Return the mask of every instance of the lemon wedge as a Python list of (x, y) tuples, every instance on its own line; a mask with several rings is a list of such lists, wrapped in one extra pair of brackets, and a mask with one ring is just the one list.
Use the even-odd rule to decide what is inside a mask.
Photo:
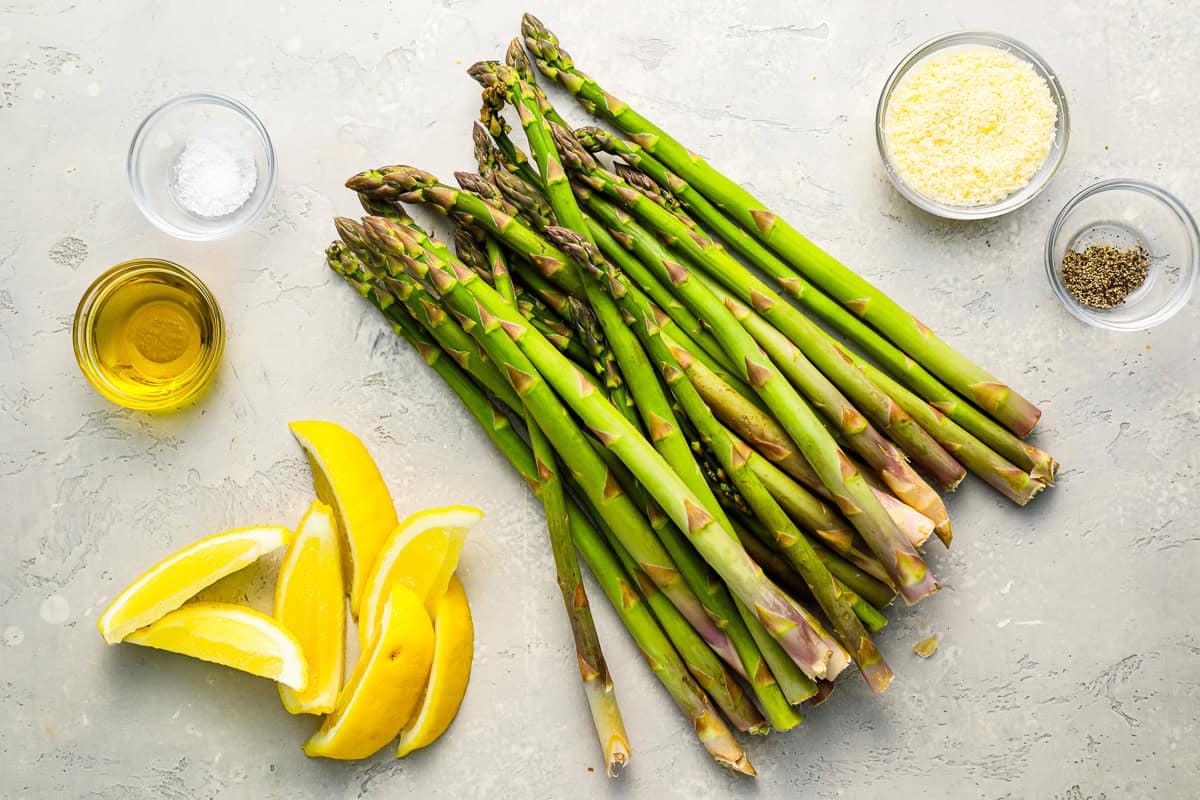
[(455, 717), (464, 697), (470, 674), (473, 652), (473, 623), (466, 593), (458, 577), (452, 577), (446, 591), (439, 604), (434, 622), (434, 649), (432, 666), (421, 705), (409, 724), (401, 731), (396, 757), (400, 758), (413, 751), (429, 745), (443, 734)]
[(385, 603), (381, 626), (370, 650), (363, 655), (339, 696), (337, 706), (302, 748), (308, 756), (338, 759), (359, 759), (372, 755), (394, 738), (409, 720), (420, 698), (430, 670), (434, 647), (433, 626), (421, 598), (405, 586), (397, 585), (392, 588)]
[(467, 531), (484, 516), (478, 509), (465, 506), (451, 506), (426, 510), (415, 513), (396, 526), (381, 550), (363, 593), (358, 622), (360, 648), (364, 651), (368, 648), (379, 626), (383, 603), (391, 587), (396, 584), (407, 586), (421, 598), (430, 617), (436, 617), (438, 605), (457, 566)]
[(299, 691), (304, 689), (307, 679), (307, 667), (300, 644), (294, 636), (270, 617), (247, 607), (226, 603), (196, 602), (172, 611), (152, 624), (129, 635), (124, 641), (190, 656), (275, 680)]
[(312, 503), (302, 519), (280, 567), (274, 600), (274, 618), (286, 629), (292, 632), (300, 642), (308, 668), (308, 684), (302, 692), (281, 683), (278, 688), (283, 705), (292, 714), (308, 713), (323, 714), (333, 710), (342, 683), (344, 667), (346, 602), (344, 594), (339, 543), (333, 511), (318, 499)]
[(291, 531), (278, 525), (231, 530), (204, 538), (166, 558), (145, 572), (117, 596), (99, 618), (97, 626), (105, 641), (110, 644), (120, 642), (132, 632), (152, 623), (180, 606), (195, 594), (218, 580), (251, 564), (261, 556), (287, 544), (291, 539)]
[(364, 444), (354, 434), (337, 424), (325, 421), (299, 421), (288, 424), (290, 429), (307, 454), (312, 469), (314, 486), (318, 498), (333, 508), (343, 542), (343, 573), (352, 613), (357, 616), (363, 588), (381, 547), (398, 522), (392, 499), (378, 468)]

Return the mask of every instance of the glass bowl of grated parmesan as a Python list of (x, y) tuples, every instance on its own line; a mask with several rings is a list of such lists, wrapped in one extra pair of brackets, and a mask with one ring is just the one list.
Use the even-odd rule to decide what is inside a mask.
[(177, 97), (158, 107), (146, 117), (135, 132), (128, 155), (127, 172), (134, 200), (147, 219), (160, 229), (176, 237), (191, 240), (212, 240), (228, 237), (251, 225), (268, 206), (276, 178), (276, 154), (265, 126), (251, 110), (237, 100), (217, 94), (199, 93)]
[(876, 138), (886, 173), (899, 192), (914, 205), (937, 216), (955, 219), (982, 219), (998, 216), (1023, 206), (1048, 184), (1066, 153), (1070, 124), (1067, 102), (1061, 84), (1049, 65), (1028, 46), (999, 33), (970, 30), (942, 35), (917, 47), (898, 64), (884, 86), (876, 112)]

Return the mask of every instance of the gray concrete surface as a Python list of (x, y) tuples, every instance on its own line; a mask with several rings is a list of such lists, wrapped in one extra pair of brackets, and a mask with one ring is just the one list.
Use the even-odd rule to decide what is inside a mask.
[[(914, 609), (896, 609), (881, 642), (899, 677), (881, 698), (852, 676), (797, 731), (746, 743), (761, 776), (756, 786), (713, 767), (604, 604), (597, 614), (635, 751), (633, 765), (618, 783), (602, 777), (556, 593), (538, 506), (428, 370), (321, 263), (332, 214), (358, 212), (342, 180), (366, 166), (411, 161), (443, 174), (470, 165), (469, 127), (479, 102), (465, 65), (502, 52), (526, 3), (440, 2), (251, 4), (5, 0), (0, 10), (0, 560), (0, 796), (17, 798), (684, 797), (1184, 799), (1200, 795), (1200, 643), (1197, 620), (1200, 302), (1155, 331), (1113, 335), (1084, 327), (1060, 309), (1042, 275), (1042, 240), (1055, 213), (1074, 192), (1100, 178), (1127, 176), (1157, 181), (1200, 210), (1200, 166), (1195, 147), (1200, 20), (1195, 2), (656, 3), (534, 4), (582, 65), (756, 192), (1045, 409), (1037, 441), (1065, 463), (1059, 487), (1021, 511), (973, 481), (951, 498), (956, 546), (929, 551), (948, 588)], [(377, 456), (402, 512), (449, 502), (477, 503), (488, 515), (465, 551), (462, 572), (475, 609), (478, 640), (473, 680), (459, 719), (442, 742), (410, 759), (341, 764), (307, 760), (298, 748), (313, 723), (286, 715), (269, 683), (182, 657), (101, 642), (93, 623), (115, 592), (152, 561), (201, 535), (246, 523), (295, 521), (310, 499), (309, 472), (284, 424), (306, 416), (340, 420), (361, 434)], [(871, 126), (878, 91), (894, 63), (924, 38), (965, 26), (1000, 29), (1034, 45), (1063, 76), (1075, 121), (1067, 161), (1047, 191), (1022, 211), (992, 222), (952, 224), (917, 213), (890, 188), (878, 161)], [(214, 389), (195, 407), (170, 417), (134, 413), (111, 406), (88, 387), (71, 357), (70, 319), (82, 290), (106, 266), (137, 256), (163, 256), (191, 266), (212, 286), (226, 312), (231, 340)], [(282, 170), (273, 207), (250, 232), (218, 244), (183, 243), (157, 233), (133, 207), (123, 174), (126, 146), (141, 116), (162, 100), (199, 89), (229, 93), (254, 107), (274, 135)], [(261, 604), (269, 568), (223, 588)], [(942, 646), (923, 662), (909, 648), (933, 632)], [(586, 115), (555, 93), (574, 120)]]

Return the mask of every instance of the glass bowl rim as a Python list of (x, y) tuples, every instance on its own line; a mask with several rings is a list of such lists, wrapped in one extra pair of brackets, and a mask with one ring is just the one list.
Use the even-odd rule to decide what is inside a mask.
[[(143, 411), (154, 411), (177, 407), (195, 395), (208, 384), (218, 368), (224, 351), (226, 335), (224, 316), (219, 304), (207, 286), (192, 272), (178, 263), (156, 257), (143, 257), (128, 260), (114, 265), (95, 278), (80, 298), (72, 323), (72, 337), (75, 356), (85, 377), (97, 392), (110, 401), (127, 408)], [(214, 321), (213, 345), (205, 362), (197, 372), (184, 391), (152, 400), (137, 397), (122, 391), (108, 379), (95, 356), (91, 324), (81, 324), (85, 318), (90, 318), (98, 301), (106, 295), (108, 289), (118, 281), (140, 272), (169, 273), (193, 286), (212, 310)]]
[[(1079, 191), (1067, 201), (1049, 229), (1044, 250), (1044, 259), (1047, 276), (1055, 295), (1063, 306), (1076, 318), (1096, 327), (1114, 331), (1133, 331), (1151, 328), (1171, 318), (1188, 303), (1195, 286), (1200, 268), (1200, 229), (1186, 206), (1172, 193), (1161, 187), (1143, 180), (1131, 178), (1115, 178), (1097, 182)], [(1151, 197), (1174, 213), (1190, 240), (1192, 247), (1192, 262), (1185, 266), (1188, 274), (1174, 292), (1166, 305), (1149, 315), (1125, 322), (1113, 322), (1087, 309), (1070, 296), (1062, 282), (1054, 257), (1055, 243), (1071, 213), (1087, 198), (1113, 190), (1132, 190)]]
[[(234, 235), (255, 222), (267, 207), (273, 194), (277, 170), (276, 155), (272, 139), (260, 118), (245, 104), (229, 96), (213, 92), (195, 92), (174, 97), (160, 104), (145, 115), (134, 132), (127, 154), (127, 178), (135, 203), (144, 216), (159, 229), (177, 238), (193, 241), (209, 241), (222, 239)], [(135, 177), (140, 177), (141, 171), (137, 164), (136, 157), (151, 122), (170, 111), (189, 104), (208, 104), (220, 106), (231, 110), (249, 122), (260, 138), (266, 154), (266, 174), (263, 195), (251, 212), (224, 227), (214, 229), (210, 232), (196, 232), (181, 228), (167, 221), (148, 202)]]
[[(1008, 35), (988, 29), (962, 29), (938, 35), (917, 46), (899, 61), (886, 80), (876, 107), (875, 122), (875, 137), (880, 156), (889, 179), (900, 193), (911, 203), (924, 211), (943, 218), (961, 220), (990, 219), (1011, 212), (1029, 203), (1048, 185), (1064, 161), (1070, 140), (1070, 114), (1068, 100), (1057, 74), (1037, 52), (1024, 43)], [(903, 76), (919, 61), (937, 51), (974, 39), (985, 39), (1007, 46), (1033, 65), (1045, 77), (1059, 114), (1058, 129), (1062, 136), (1062, 144), (1047, 154), (1047, 160), (1053, 159), (1049, 171), (1036, 183), (1032, 182), (993, 204), (980, 206), (956, 206), (940, 203), (917, 192), (906, 184), (896, 172), (884, 138), (884, 115), (894, 90)]]

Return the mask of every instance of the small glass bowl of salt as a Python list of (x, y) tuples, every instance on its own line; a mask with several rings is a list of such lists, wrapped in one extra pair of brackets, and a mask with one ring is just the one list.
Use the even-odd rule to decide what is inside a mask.
[(250, 225), (268, 206), (276, 178), (276, 157), (269, 135), (259, 118), (242, 103), (228, 97), (205, 92), (174, 98), (151, 112), (136, 130), (128, 155), (128, 176), (134, 200), (147, 219), (166, 233), (187, 240), (210, 240), (228, 237)]

